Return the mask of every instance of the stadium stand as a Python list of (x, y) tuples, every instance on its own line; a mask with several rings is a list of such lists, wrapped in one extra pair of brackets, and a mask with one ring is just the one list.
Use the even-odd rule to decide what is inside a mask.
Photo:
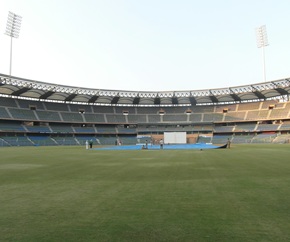
[(98, 125), (97, 127), (96, 125), (97, 133), (108, 134), (117, 134), (116, 126), (112, 125)]
[(44, 104), (42, 102), (29, 100), (30, 101), (26, 100), (18, 99), (19, 100), (15, 100), (18, 104), (19, 108), (26, 109), (41, 110), (45, 110)]
[(16, 99), (10, 98), (0, 97), (0, 106), (7, 107), (18, 107), (16, 103)]
[(62, 121), (63, 121), (60, 116), (59, 112), (51, 111), (35, 111), (35, 113), (38, 118), (38, 120), (45, 121), (57, 121), (55, 122), (60, 121), (58, 122)]
[(78, 134), (87, 133), (93, 134), (96, 133), (96, 129), (93, 127), (89, 127), (84, 125), (80, 127), (74, 127), (73, 125), (72, 129), (73, 128), (75, 133), (80, 133)]
[(18, 120), (27, 120), (34, 121), (38, 120), (35, 115), (34, 111), (32, 110), (23, 109), (17, 108), (8, 108), (8, 109), (10, 113), (13, 118), (13, 119)]
[(215, 144), (226, 144), (229, 138), (230, 141), (231, 139), (232, 141), (232, 135), (214, 135), (212, 138), (212, 143)]
[(68, 104), (68, 107), (71, 112), (80, 113), (91, 113), (93, 112), (92, 107), (91, 105), (74, 105), (70, 104), (69, 106)]
[(53, 133), (68, 133), (73, 134), (74, 132), (74, 131), (71, 126), (70, 124), (54, 124), (54, 123), (50, 125), (50, 127)]
[(0, 107), (0, 118), (3, 119), (12, 119), (12, 116), (10, 115), (9, 114), (6, 110), (6, 108), (2, 107)]
[(80, 145), (80, 144), (77, 139), (73, 136), (52, 136), (52, 140), (59, 145)]
[(147, 116), (145, 115), (140, 114), (136, 115), (131, 115), (130, 113), (127, 117), (128, 121), (128, 123), (145, 123), (149, 122), (147, 120)]
[(84, 122), (84, 118), (83, 118), (82, 114), (78, 113), (68, 112), (62, 112), (61, 114), (63, 122), (64, 121), (71, 122), (82, 123)]
[(130, 114), (128, 115), (135, 114), (136, 114), (136, 108), (134, 107), (115, 107), (115, 110), (116, 114), (123, 114), (124, 112)]
[(224, 119), (225, 123), (227, 121), (235, 121), (233, 122), (239, 121), (243, 121), (245, 120), (246, 112), (242, 111), (240, 112), (231, 112), (225, 113), (225, 117)]
[(92, 123), (106, 123), (104, 114), (90, 114), (87, 113), (83, 114), (85, 121), (85, 122)]
[(28, 132), (37, 133), (50, 133), (52, 132), (50, 128), (51, 127), (45, 126), (24, 126)]
[(106, 114), (107, 123), (127, 123), (126, 120), (125, 116), (122, 114)]
[(233, 131), (235, 127), (236, 126), (215, 126), (214, 129), (215, 132), (218, 133), (226, 132), (228, 133), (233, 132)]
[(251, 143), (254, 136), (254, 134), (236, 134), (233, 136), (232, 143), (238, 144)]
[(148, 123), (160, 123), (161, 121), (161, 115), (148, 115)]
[[(0, 85), (0, 146), (39, 145), (84, 145), (85, 141), (93, 138), (95, 145), (115, 145), (116, 139), (123, 140), (122, 144), (131, 144), (143, 141), (142, 135), (161, 135), (165, 132), (185, 132), (189, 135), (194, 135), (199, 138), (195, 142), (218, 143), (225, 143), (229, 137), (233, 143), (261, 143), (265, 142), (282, 143), (289, 141), (290, 123), (289, 80), (280, 80), (274, 85), (275, 81), (269, 82), (264, 90), (262, 84), (252, 92), (243, 90), (253, 90), (253, 85), (246, 88), (229, 89), (229, 94), (220, 95), (216, 90), (195, 91), (177, 96), (172, 92), (168, 97), (166, 93), (139, 93), (140, 95), (122, 97), (122, 92), (117, 92), (104, 91), (104, 97), (102, 94), (86, 95), (81, 96), (78, 100), (85, 100), (80, 103), (72, 99), (79, 94), (72, 95), (63, 91), (55, 95), (52, 101), (48, 97), (55, 92), (37, 88), (32, 97), (15, 96), (16, 94), (25, 92), (23, 85), (24, 80), (20, 80), (21, 85), (17, 86), (17, 82), (6, 83), (7, 76), (0, 74), (2, 85)], [(273, 99), (275, 91), (280, 98)], [(6, 91), (11, 90), (10, 96)], [(277, 90), (279, 84), (282, 89)], [(269, 90), (270, 85), (274, 87)], [(190, 95), (197, 92), (195, 96)], [(39, 97), (35, 97), (39, 93)], [(131, 104), (127, 105), (132, 100)]]
[(278, 136), (274, 133), (267, 134), (263, 133), (262, 134), (258, 134), (255, 136), (253, 138), (251, 142), (252, 143), (270, 143)]
[(187, 122), (187, 115), (185, 114), (174, 115), (172, 114), (167, 114), (163, 116), (163, 122)]
[(70, 107), (66, 104), (59, 103), (49, 102), (45, 102), (44, 105), (46, 110), (57, 111), (66, 111), (66, 112), (70, 111), (69, 108)]
[(26, 131), (24, 127), (20, 124), (22, 123), (15, 122), (11, 122), (5, 121), (7, 122), (0, 122), (0, 131), (9, 132), (24, 132)]
[(26, 138), (28, 139), (36, 146), (52, 146), (58, 144), (49, 136), (34, 136), (30, 135)]

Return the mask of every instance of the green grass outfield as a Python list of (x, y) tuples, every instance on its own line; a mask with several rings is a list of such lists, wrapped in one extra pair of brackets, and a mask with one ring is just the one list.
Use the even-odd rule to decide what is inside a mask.
[(244, 241), (290, 241), (290, 144), (268, 145), (252, 144), (254, 145), (233, 145), (232, 149), (198, 150), (167, 150), (105, 151), (87, 150), (83, 147), (22, 147), (0, 148), (0, 241), (109, 241), (167, 241), (220, 241), (225, 242)]

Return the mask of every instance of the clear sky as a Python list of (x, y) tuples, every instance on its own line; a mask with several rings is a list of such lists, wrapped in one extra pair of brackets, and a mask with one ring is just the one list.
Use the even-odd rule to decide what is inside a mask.
[(10, 52), (10, 37), (4, 34), (9, 10), (23, 17), (19, 39), (13, 39), (12, 75), (34, 80), (66, 85), (93, 88), (145, 91), (195, 90), (236, 86), (263, 82), (262, 50), (257, 48), (255, 28), (266, 24), (269, 44), (265, 51), (267, 81), (290, 77), (290, 13), (290, 0), (285, 0), (0, 0), (0, 73), (9, 74)]

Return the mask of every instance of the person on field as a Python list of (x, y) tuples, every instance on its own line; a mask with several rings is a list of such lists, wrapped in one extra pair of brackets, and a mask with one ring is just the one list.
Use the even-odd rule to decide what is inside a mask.
[(163, 149), (163, 145), (164, 145), (163, 139), (161, 139), (160, 142), (160, 149)]
[(92, 138), (89, 142), (89, 144), (90, 150), (93, 146), (93, 142)]
[(227, 148), (230, 149), (231, 143), (230, 139), (228, 138), (227, 144)]
[(86, 149), (89, 149), (89, 143), (87, 139), (86, 142), (85, 140)]

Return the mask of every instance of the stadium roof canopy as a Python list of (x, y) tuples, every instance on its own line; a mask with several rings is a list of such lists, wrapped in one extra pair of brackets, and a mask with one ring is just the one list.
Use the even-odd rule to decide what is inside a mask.
[(17, 98), (25, 98), (45, 101), (66, 102), (73, 102), (103, 105), (122, 105), (126, 106), (137, 105), (151, 106), (155, 105), (159, 106), (194, 105), (202, 105), (219, 104), (247, 102), (262, 101), (274, 98), (288, 100), (290, 92), (290, 78), (248, 85), (223, 88), (199, 90), (169, 91), (135, 91), (115, 90), (95, 89), (80, 87), (68, 86), (37, 81), (11, 76), (0, 74), (0, 95)]

